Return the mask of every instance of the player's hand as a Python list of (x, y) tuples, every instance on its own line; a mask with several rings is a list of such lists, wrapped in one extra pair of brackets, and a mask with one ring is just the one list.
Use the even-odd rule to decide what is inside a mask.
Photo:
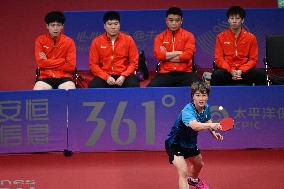
[(126, 78), (125, 76), (120, 76), (120, 78), (119, 76), (115, 82), (116, 85), (121, 86), (122, 86)]
[(237, 70), (233, 70), (231, 71), (232, 79), (233, 80), (237, 80)]
[(211, 123), (210, 126), (211, 129), (215, 131), (216, 130), (221, 130), (222, 128), (220, 124), (221, 123)]
[(44, 60), (47, 60), (46, 54), (44, 52), (40, 52), (39, 55), (40, 58)]
[(232, 79), (235, 80), (241, 80), (242, 78), (241, 74), (242, 76), (242, 71), (240, 70), (233, 70), (231, 71)]
[(237, 80), (241, 80), (242, 78), (242, 70), (236, 70), (237, 74), (236, 75)]
[(116, 82), (114, 78), (110, 76), (110, 78), (109, 76), (106, 82), (109, 84), (107, 85), (115, 85), (115, 81)]
[(163, 52), (167, 52), (166, 48), (164, 46), (160, 46), (160, 51)]
[(183, 51), (174, 51), (175, 53), (179, 55), (183, 53)]
[(217, 133), (214, 131), (212, 131), (212, 135), (215, 139), (219, 140), (223, 140), (223, 136), (219, 133)]

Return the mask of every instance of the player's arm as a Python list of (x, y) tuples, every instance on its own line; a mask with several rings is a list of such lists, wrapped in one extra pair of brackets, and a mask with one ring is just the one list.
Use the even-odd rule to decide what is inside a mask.
[[(100, 54), (98, 46), (95, 38), (92, 42), (92, 43), (89, 50), (89, 66), (91, 71), (94, 75), (99, 77), (106, 81), (111, 77), (109, 74), (100, 68)], [(114, 81), (112, 80), (111, 82), (113, 83)]]
[[(189, 34), (184, 38), (182, 40), (184, 44), (184, 48), (183, 49), (179, 49), (181, 53), (175, 58), (179, 61), (177, 62), (190, 63), (193, 57), (193, 55), (196, 49), (195, 46), (195, 39), (194, 35), (190, 33), (191, 34)], [(178, 52), (177, 50), (176, 52)]]
[(69, 45), (67, 51), (65, 59), (65, 64), (59, 67), (59, 68), (63, 70), (63, 71), (70, 72), (74, 71), (76, 66), (76, 49), (75, 44), (73, 40), (71, 40)]
[(43, 44), (40, 38), (37, 38), (35, 42), (35, 59), (38, 67), (44, 69), (49, 69), (56, 68), (60, 66), (64, 65), (65, 61), (65, 59), (63, 58), (55, 59), (49, 58), (48, 59), (47, 54), (44, 53)]
[(128, 51), (128, 55), (129, 65), (125, 71), (121, 73), (121, 76), (127, 77), (135, 72), (136, 69), (137, 71), (138, 65), (139, 55), (137, 47), (133, 39), (129, 35), (128, 41), (129, 39), (129, 45), (128, 47), (124, 47), (129, 49)]
[(218, 123), (207, 122), (205, 123), (198, 122), (197, 120), (192, 120), (194, 121), (190, 121), (189, 126), (190, 127), (195, 131), (210, 130), (219, 130), (221, 129), (221, 125)]
[(224, 46), (220, 36), (217, 36), (215, 48), (215, 63), (218, 67), (219, 68), (225, 69), (226, 70), (230, 73), (232, 73), (233, 70), (232, 69), (229, 64), (225, 59)]
[(167, 57), (166, 56), (167, 50), (163, 45), (163, 37), (160, 35), (159, 35), (155, 37), (154, 42), (154, 55), (157, 60), (162, 62), (165, 61)]
[(161, 62), (169, 61), (174, 62), (180, 62), (180, 58), (178, 57), (184, 52), (182, 51), (171, 51), (167, 50), (163, 43), (164, 39), (163, 35), (159, 35), (155, 37), (154, 44), (154, 55), (157, 60)]
[(179, 55), (183, 53), (182, 51), (174, 51), (172, 52), (167, 52), (166, 55), (166, 59), (167, 61), (176, 62), (180, 62), (180, 60)]
[(159, 35), (155, 37), (154, 44), (154, 55), (157, 60), (163, 62), (168, 61), (172, 61), (172, 59), (179, 56), (182, 52), (180, 51), (168, 51), (164, 45), (163, 42), (164, 40), (163, 35)]
[[(209, 130), (214, 138), (218, 140), (223, 140), (223, 136), (219, 133), (213, 130), (214, 129), (209, 129)], [(208, 123), (212, 123), (212, 120), (211, 119), (206, 122)]]
[(255, 36), (252, 36), (251, 42), (248, 46), (247, 48), (249, 49), (248, 58), (248, 59), (247, 63), (246, 63), (242, 65), (241, 65), (239, 69), (243, 72), (247, 72), (249, 69), (253, 68), (257, 65), (258, 59), (258, 46), (257, 41)]
[(195, 39), (193, 35), (191, 34), (190, 34), (186, 37), (188, 38), (182, 39), (185, 41), (184, 48), (182, 50), (170, 52), (167, 52), (167, 55), (168, 61), (179, 63), (177, 62), (190, 62), (190, 60), (192, 60), (193, 55), (195, 51)]

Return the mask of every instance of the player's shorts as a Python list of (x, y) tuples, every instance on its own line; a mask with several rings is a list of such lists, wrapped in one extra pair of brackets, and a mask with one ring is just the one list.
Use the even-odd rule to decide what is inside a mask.
[(70, 81), (74, 82), (73, 81), (72, 79), (67, 77), (62, 77), (64, 78), (40, 78), (36, 79), (36, 83), (37, 81), (41, 81), (44, 82), (50, 85), (50, 87), (51, 85), (53, 89), (57, 89), (59, 85), (60, 85), (66, 82)]
[(200, 154), (200, 150), (197, 147), (193, 148), (184, 148), (176, 144), (173, 144), (170, 146), (166, 144), (165, 143), (165, 148), (169, 158), (169, 163), (172, 164), (172, 162), (174, 159), (174, 155), (179, 156), (183, 156), (185, 160), (186, 159), (190, 157), (194, 157)]

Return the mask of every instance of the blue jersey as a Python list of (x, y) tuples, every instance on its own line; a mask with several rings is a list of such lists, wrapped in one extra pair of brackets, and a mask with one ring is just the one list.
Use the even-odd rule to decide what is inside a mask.
[(198, 132), (189, 127), (190, 122), (195, 120), (199, 122), (204, 123), (211, 119), (211, 115), (209, 106), (210, 105), (206, 104), (203, 112), (202, 113), (198, 113), (193, 103), (188, 103), (183, 109), (179, 115), (167, 138), (165, 142), (169, 146), (173, 144), (177, 144), (182, 147), (187, 148), (192, 148), (197, 147), (197, 138)]

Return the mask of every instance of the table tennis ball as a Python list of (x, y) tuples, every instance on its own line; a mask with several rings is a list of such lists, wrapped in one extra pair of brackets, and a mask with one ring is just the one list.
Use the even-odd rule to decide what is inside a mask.
[(223, 110), (223, 106), (219, 106), (218, 110), (219, 108), (219, 111), (222, 111)]

